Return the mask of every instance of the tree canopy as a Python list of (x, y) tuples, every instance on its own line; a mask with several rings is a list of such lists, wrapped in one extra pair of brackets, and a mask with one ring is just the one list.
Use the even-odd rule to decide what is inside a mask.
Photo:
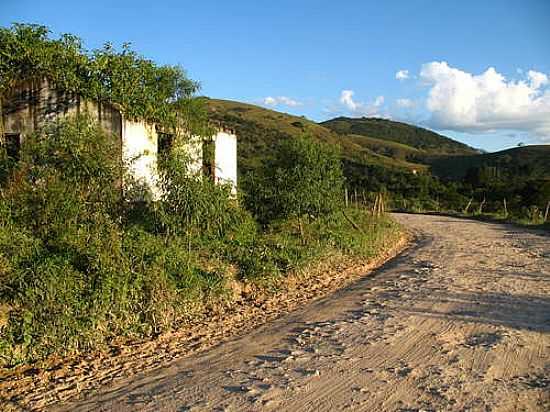
[(45, 78), (56, 88), (64, 91), (76, 93), (83, 97), (112, 104), (128, 118), (141, 119), (171, 128), (179, 127), (196, 133), (196, 129), (204, 125), (205, 116), (198, 108), (201, 104), (192, 97), (199, 89), (199, 83), (188, 78), (181, 66), (159, 65), (135, 52), (127, 42), (119, 50), (110, 43), (106, 43), (101, 49), (86, 50), (81, 39), (71, 34), (63, 34), (57, 38), (52, 38), (48, 27), (31, 24), (14, 24), (9, 28), (0, 28), (0, 98), (20, 81), (39, 81)]

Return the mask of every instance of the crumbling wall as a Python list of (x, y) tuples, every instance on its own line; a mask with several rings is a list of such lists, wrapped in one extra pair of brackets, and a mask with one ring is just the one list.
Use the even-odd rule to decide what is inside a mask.
[(193, 176), (201, 176), (203, 172), (203, 142), (201, 137), (195, 136), (190, 137), (186, 138), (183, 145), (183, 149), (185, 152), (189, 162), (188, 167), (189, 173)]
[(237, 195), (237, 137), (232, 131), (222, 130), (217, 133), (214, 137), (215, 151), (215, 178), (216, 182), (231, 184), (232, 189), (231, 190), (233, 195)]
[[(151, 192), (154, 199), (158, 199), (160, 195), (157, 160), (158, 156), (158, 135), (154, 125), (145, 122), (125, 119), (121, 112), (108, 103), (100, 103), (90, 99), (85, 99), (76, 94), (56, 89), (45, 79), (40, 81), (31, 81), (21, 82), (2, 98), (2, 120), (3, 130), (1, 135), (18, 136), (19, 144), (28, 136), (48, 122), (63, 116), (78, 114), (86, 114), (99, 123), (105, 131), (121, 142), (121, 157), (130, 162), (130, 172), (137, 181), (146, 185)], [(237, 194), (237, 137), (232, 130), (220, 130), (212, 138), (215, 148), (213, 171), (215, 182), (231, 184), (233, 196)], [(186, 140), (183, 146), (189, 157), (189, 172), (194, 175), (201, 175), (203, 170), (203, 140), (198, 137), (191, 137)]]
[(158, 167), (157, 163), (158, 153), (158, 136), (154, 126), (142, 121), (138, 121), (124, 120), (122, 124), (122, 155), (125, 160), (129, 162), (131, 175), (138, 183), (143, 184), (150, 190), (153, 199), (159, 199), (160, 193), (158, 182)]
[(121, 136), (122, 122), (121, 114), (109, 104), (96, 102), (92, 100), (82, 99), (78, 94), (62, 91), (54, 88), (47, 80), (24, 81), (19, 83), (3, 96), (2, 107), (2, 115), (3, 133), (10, 134), (19, 134), (22, 140), (27, 136), (31, 134), (46, 123), (62, 116), (85, 113), (98, 122), (107, 132), (119, 137)]

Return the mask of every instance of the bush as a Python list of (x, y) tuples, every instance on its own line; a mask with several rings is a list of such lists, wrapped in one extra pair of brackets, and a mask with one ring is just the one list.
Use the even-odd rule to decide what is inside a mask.
[(236, 201), (231, 201), (231, 189), (229, 185), (223, 185), (215, 184), (211, 178), (196, 176), (190, 173), (189, 159), (177, 144), (163, 162), (159, 182), (161, 198), (155, 207), (161, 231), (171, 234), (183, 235), (193, 239), (211, 240), (217, 238), (223, 238), (232, 230), (236, 229), (246, 218)]
[(278, 219), (282, 219), (307, 215), (313, 218), (332, 213), (342, 207), (344, 180), (339, 152), (334, 146), (315, 142), (311, 138), (304, 137), (296, 139), (289, 139), (282, 141), (276, 149), (273, 159), (267, 161), (257, 174), (248, 178), (245, 202), (261, 222), (265, 223)]

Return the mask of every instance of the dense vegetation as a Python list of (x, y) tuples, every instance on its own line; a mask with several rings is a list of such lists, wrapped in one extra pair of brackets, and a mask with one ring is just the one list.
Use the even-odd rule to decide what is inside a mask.
[[(230, 188), (189, 172), (187, 155), (177, 135), (170, 150), (159, 160), (161, 197), (153, 202), (147, 188), (132, 179), (129, 163), (120, 156), (119, 142), (84, 115), (58, 119), (39, 127), (33, 136), (25, 136), (18, 159), (10, 158), (6, 146), (0, 143), (0, 365), (7, 366), (41, 359), (51, 354), (77, 353), (106, 345), (114, 339), (153, 336), (182, 324), (215, 303), (231, 301), (228, 285), (245, 281), (259, 288), (277, 287), (279, 281), (314, 260), (336, 255), (352, 257), (370, 257), (392, 244), (400, 234), (396, 225), (383, 217), (375, 217), (355, 207), (342, 214), (344, 180), (339, 152), (332, 146), (302, 137), (303, 128), (293, 141), (278, 141), (270, 147), (270, 167), (249, 178), (241, 189), (242, 200), (231, 197)], [(100, 50), (86, 51), (77, 37), (68, 34), (53, 40), (44, 26), (16, 25), (0, 31), (0, 102), (10, 98), (10, 90), (21, 82), (48, 82), (61, 91), (112, 104), (127, 117), (147, 120), (170, 130), (210, 137), (212, 120), (203, 108), (203, 100), (194, 97), (199, 85), (186, 77), (182, 68), (157, 65), (124, 45), (120, 52), (108, 43)]]
[(476, 155), (448, 157), (434, 160), (430, 162), (434, 174), (446, 178), (458, 180), (467, 178), (471, 178), (473, 173), (478, 173), (483, 170), (484, 174), (490, 174), (496, 177), (501, 177), (505, 179), (513, 178), (515, 176), (525, 179), (538, 179), (550, 177), (550, 145), (537, 145), (532, 146), (523, 146), (492, 153)]
[[(162, 198), (155, 202), (134, 202), (127, 199), (142, 198), (144, 188), (131, 180), (117, 153), (115, 140), (85, 117), (52, 123), (24, 141), (20, 162), (13, 163), (2, 153), (0, 165), (7, 176), (0, 188), (0, 364), (9, 365), (40, 359), (52, 353), (80, 352), (99, 347), (120, 336), (133, 337), (152, 336), (179, 325), (216, 301), (230, 300), (227, 285), (234, 281), (247, 281), (259, 285), (277, 285), (278, 280), (311, 261), (335, 253), (361, 257), (373, 256), (398, 237), (397, 226), (383, 218), (374, 218), (360, 209), (349, 209), (345, 218), (337, 206), (341, 204), (343, 183), (340, 160), (332, 148), (302, 138), (275, 148), (274, 174), (280, 178), (274, 186), (270, 180), (254, 181), (257, 193), (270, 194), (273, 189), (285, 197), (284, 202), (248, 194), (246, 200), (255, 214), (262, 217), (262, 225), (258, 224), (252, 215), (229, 197), (229, 188), (214, 184), (211, 180), (190, 175), (183, 152), (175, 147), (164, 160), (161, 176)], [(298, 180), (285, 180), (300, 169), (311, 184), (306, 191)], [(311, 169), (314, 162), (324, 167)], [(292, 159), (292, 164), (285, 163), (284, 159)]]
[(248, 208), (260, 222), (267, 222), (277, 219), (294, 217), (299, 219), (303, 216), (313, 218), (338, 212), (342, 207), (344, 199), (343, 175), (339, 153), (336, 146), (316, 143), (307, 137), (280, 141), (272, 159), (267, 159), (257, 171), (248, 175), (244, 186), (245, 192), (245, 202)]
[(128, 118), (144, 119), (176, 130), (180, 128), (201, 134), (207, 126), (205, 117), (201, 116), (197, 100), (192, 98), (199, 88), (198, 83), (189, 79), (181, 67), (165, 65), (160, 66), (136, 53), (129, 44), (124, 44), (120, 51), (107, 42), (102, 48), (89, 51), (84, 48), (80, 39), (72, 34), (64, 34), (56, 39), (51, 38), (48, 28), (40, 25), (15, 24), (10, 28), (0, 28), (0, 45), (1, 49), (0, 70), (0, 108), (4, 99), (9, 98), (10, 90), (20, 82), (29, 82), (38, 84), (46, 78), (56, 89), (66, 92), (78, 94), (82, 97), (112, 104)]

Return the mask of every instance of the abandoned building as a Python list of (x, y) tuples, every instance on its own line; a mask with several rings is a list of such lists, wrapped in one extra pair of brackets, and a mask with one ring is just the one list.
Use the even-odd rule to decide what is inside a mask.
[[(11, 157), (17, 157), (21, 145), (25, 138), (47, 122), (62, 116), (85, 113), (100, 124), (104, 130), (121, 140), (121, 157), (130, 161), (130, 173), (149, 188), (154, 198), (159, 198), (157, 159), (162, 150), (169, 150), (171, 139), (154, 124), (128, 119), (112, 105), (82, 98), (78, 95), (62, 91), (50, 86), (47, 80), (38, 83), (34, 82), (21, 82), (4, 97), (2, 109), (3, 132), (1, 136), (2, 142)], [(205, 171), (217, 182), (230, 184), (233, 196), (237, 192), (237, 138), (234, 131), (219, 126), (215, 135), (205, 141), (214, 145), (214, 154), (212, 164), (205, 164), (203, 145), (205, 140), (197, 137), (190, 137), (185, 145), (185, 149), (190, 160), (190, 173), (200, 174)]]

